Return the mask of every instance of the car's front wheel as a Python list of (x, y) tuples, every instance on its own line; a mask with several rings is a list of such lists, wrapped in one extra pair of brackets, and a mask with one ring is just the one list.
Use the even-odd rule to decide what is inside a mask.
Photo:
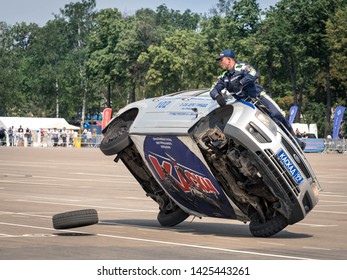
[(255, 237), (269, 237), (283, 230), (288, 224), (288, 222), (283, 215), (279, 214), (278, 214), (271, 219), (264, 222), (263, 222), (259, 219), (252, 220), (249, 225), (249, 227), (251, 234)]
[(130, 120), (126, 121), (122, 119), (116, 119), (109, 127), (105, 135), (100, 144), (100, 150), (106, 155), (113, 155), (117, 154), (131, 144), (131, 140), (129, 136), (129, 129), (131, 125), (133, 122), (133, 120)]

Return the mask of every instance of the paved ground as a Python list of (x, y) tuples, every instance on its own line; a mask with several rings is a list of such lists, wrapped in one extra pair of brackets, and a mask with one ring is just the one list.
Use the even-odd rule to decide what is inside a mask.
[[(189, 259), (232, 260), (287, 260), (296, 259), (347, 260), (347, 233), (347, 154), (307, 154), (324, 190), (321, 194), (319, 205), (301, 222), (288, 227), (280, 233), (270, 238), (255, 238), (251, 236), (247, 226), (239, 222), (209, 218), (188, 220), (171, 229), (160, 227), (156, 219), (158, 208), (154, 202), (145, 196), (143, 191), (121, 163), (115, 164), (112, 157), (106, 157), (96, 148), (44, 148), (0, 147), (0, 260), (35, 260), (39, 259), (54, 260), (90, 259), (109, 260), (171, 260)], [(52, 216), (57, 213), (94, 207), (98, 211), (100, 222), (96, 225), (60, 231), (52, 229)]]

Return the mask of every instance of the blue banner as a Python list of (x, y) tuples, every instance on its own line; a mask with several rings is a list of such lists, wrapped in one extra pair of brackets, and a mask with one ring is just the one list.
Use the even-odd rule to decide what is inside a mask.
[(320, 138), (302, 138), (301, 140), (305, 142), (306, 144), (306, 146), (304, 150), (305, 153), (319, 153), (323, 152), (325, 148), (324, 139)]
[(290, 108), (289, 123), (292, 124), (294, 120), (297, 113), (298, 108), (299, 107), (295, 105)]
[(333, 137), (334, 140), (338, 138), (338, 134), (340, 127), (344, 114), (346, 107), (341, 106), (337, 106), (339, 107), (336, 107), (334, 117)]

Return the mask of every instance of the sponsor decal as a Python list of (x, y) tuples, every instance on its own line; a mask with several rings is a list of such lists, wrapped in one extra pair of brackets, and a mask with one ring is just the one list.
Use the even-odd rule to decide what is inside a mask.
[(168, 107), (170, 105), (171, 101), (162, 101), (158, 103), (155, 107), (155, 108), (160, 109), (164, 109)]
[(192, 111), (193, 112), (169, 112), (170, 115), (179, 116), (196, 116), (196, 113)]
[(296, 162), (299, 164), (301, 163), (300, 157), (296, 154), (295, 153), (292, 155)]
[(144, 143), (145, 157), (151, 169), (153, 174), (161, 185), (170, 196), (179, 203), (192, 210), (209, 216), (220, 217), (227, 217), (231, 218), (235, 217), (235, 213), (226, 196), (216, 180), (204, 164), (181, 140), (174, 136), (147, 136)]
[(181, 103), (180, 106), (181, 107), (186, 107), (190, 109), (192, 107), (197, 107), (204, 108), (208, 106), (210, 104), (206, 103), (192, 102), (183, 102), (185, 103)]
[(157, 159), (161, 158), (157, 155), (149, 155), (148, 157), (152, 165), (161, 179), (164, 180), (167, 175), (171, 176), (177, 186), (179, 186), (182, 191), (189, 193), (191, 189), (196, 187), (200, 189), (204, 192), (217, 194), (219, 193), (212, 183), (210, 179), (205, 177), (201, 174), (195, 171), (186, 169), (178, 164), (171, 156), (167, 155), (168, 157), (163, 159), (161, 164), (159, 160)]
[(281, 150), (277, 155), (281, 162), (282, 162), (284, 166), (291, 175), (295, 181), (298, 185), (303, 181), (303, 178), (299, 171), (296, 167), (291, 160), (283, 150)]

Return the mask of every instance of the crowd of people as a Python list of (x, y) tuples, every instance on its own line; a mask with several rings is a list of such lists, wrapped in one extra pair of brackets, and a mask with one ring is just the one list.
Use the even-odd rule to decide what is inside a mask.
[(1, 145), (18, 146), (31, 146), (35, 143), (36, 146), (47, 147), (80, 147), (81, 145), (91, 147), (95, 147), (98, 143), (100, 138), (95, 131), (91, 131), (91, 129), (84, 129), (80, 135), (77, 130), (70, 130), (65, 128), (61, 129), (53, 128), (55, 129), (46, 129), (32, 130), (29, 128), (24, 129), (21, 125), (17, 128), (11, 125), (7, 130), (2, 127), (0, 129), (0, 141)]
[[(298, 128), (297, 128), (295, 132), (295, 136), (298, 138), (315, 138), (312, 133), (310, 134), (306, 133), (306, 131), (305, 131), (302, 133), (300, 132)], [(340, 140), (344, 140), (344, 134), (342, 130), (343, 129), (339, 130), (338, 137), (337, 139)], [(327, 135), (326, 139), (329, 141), (333, 140), (332, 139), (332, 137), (329, 133), (329, 135)]]

